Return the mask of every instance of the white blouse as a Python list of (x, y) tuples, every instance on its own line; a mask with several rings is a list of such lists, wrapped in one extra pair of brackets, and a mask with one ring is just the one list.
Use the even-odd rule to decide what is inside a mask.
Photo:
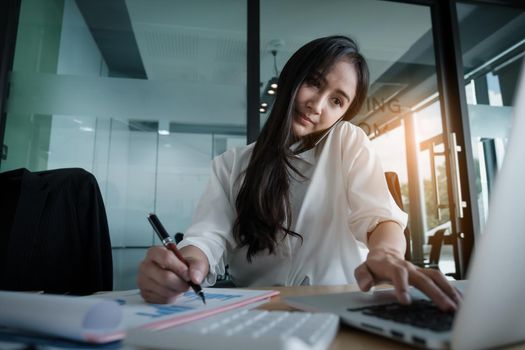
[(396, 204), (388, 189), (380, 160), (374, 152), (366, 135), (361, 129), (348, 122), (339, 122), (319, 145), (296, 156), (292, 162), (307, 179), (292, 179), (290, 185), (290, 197), (293, 221), (290, 230), (302, 234), (303, 242), (298, 238), (287, 235), (280, 241), (275, 254), (269, 255), (267, 251), (258, 253), (249, 264), (246, 258), (247, 247), (239, 248), (232, 234), (232, 227), (236, 217), (235, 200), (242, 181), (239, 176), (248, 165), (254, 144), (229, 150), (214, 159), (209, 183), (196, 209), (192, 224), (185, 233), (184, 238), (178, 246), (192, 245), (201, 249), (209, 260), (210, 272), (205, 281), (209, 285), (215, 284), (217, 276), (225, 273), (225, 265), (229, 265), (229, 272), (235, 285), (240, 287), (249, 286), (327, 285), (355, 283), (354, 269), (366, 259), (367, 233), (373, 230), (379, 222), (392, 220), (405, 228), (407, 216)]

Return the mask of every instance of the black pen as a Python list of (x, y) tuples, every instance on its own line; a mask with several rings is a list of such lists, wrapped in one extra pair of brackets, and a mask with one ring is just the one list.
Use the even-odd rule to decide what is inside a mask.
[[(148, 215), (148, 220), (157, 234), (161, 241), (164, 246), (175, 254), (177, 258), (189, 267), (189, 265), (180, 252), (177, 247), (175, 243), (163, 226), (158, 218), (155, 214), (152, 213)], [(191, 280), (187, 282), (194, 291), (202, 300), (206, 305), (204, 293), (200, 285), (193, 283)]]

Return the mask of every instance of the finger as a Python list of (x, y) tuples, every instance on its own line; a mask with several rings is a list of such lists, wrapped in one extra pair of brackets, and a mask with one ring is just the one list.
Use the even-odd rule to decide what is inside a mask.
[(141, 295), (145, 301), (149, 303), (162, 304), (169, 304), (174, 303), (176, 299), (179, 294), (175, 295), (177, 296), (169, 297), (163, 296), (152, 290), (146, 289), (142, 290), (141, 291)]
[(189, 280), (189, 273), (187, 265), (178, 259), (174, 253), (164, 247), (156, 247), (149, 248), (145, 259), (151, 261), (158, 265), (161, 269), (170, 270), (182, 279), (182, 280), (187, 281)]
[(369, 291), (371, 287), (376, 283), (372, 274), (365, 263), (364, 263), (360, 265), (354, 270), (354, 275), (360, 289), (365, 292)]
[(409, 288), (409, 267), (403, 264), (398, 264), (390, 267), (390, 280), (394, 287), (396, 296), (399, 302), (406, 305), (411, 303), (411, 298), (408, 292)]
[(436, 283), (429, 277), (424, 273), (420, 271), (423, 269), (415, 269), (409, 273), (409, 280), (410, 284), (419, 289), (424, 293), (443, 311), (455, 311), (457, 307), (456, 303), (442, 291)]
[(443, 274), (439, 270), (431, 269), (426, 269), (422, 271), (432, 279), (437, 286), (450, 298), (454, 301), (457, 307), (460, 302), (462, 298), (462, 294), (453, 286), (449, 282)]
[(412, 264), (400, 259), (388, 259), (386, 260), (372, 260), (367, 264), (371, 265), (370, 271), (371, 270), (375, 272), (378, 271), (378, 274), (374, 274), (376, 282), (378, 280), (390, 283), (394, 286), (395, 294), (398, 301), (403, 304), (410, 304), (411, 298), (408, 292), (409, 288), (409, 272), (414, 268)]
[(185, 290), (176, 291), (178, 290), (173, 290), (163, 285), (159, 284), (155, 281), (144, 275), (139, 275), (137, 282), (142, 295), (144, 299), (148, 302), (161, 303), (165, 303), (171, 300), (173, 300)]
[(193, 283), (200, 284), (208, 273), (210, 268), (209, 267), (209, 261), (206, 255), (200, 248), (191, 245), (182, 248), (181, 251), (188, 265), (188, 273), (189, 277)]
[(140, 289), (141, 295), (146, 302), (151, 303), (160, 304), (164, 303), (164, 301), (162, 297), (161, 297), (153, 291), (152, 290), (144, 289)]
[(162, 268), (154, 262), (146, 259), (139, 267), (139, 287), (157, 290), (162, 290), (162, 295), (169, 295), (169, 293), (179, 293), (188, 290), (188, 284), (182, 278), (171, 271)]
[(188, 263), (189, 267), (189, 276), (192, 282), (197, 284), (201, 284), (208, 270), (208, 265), (207, 261), (205, 261), (197, 257), (190, 256), (185, 258)]

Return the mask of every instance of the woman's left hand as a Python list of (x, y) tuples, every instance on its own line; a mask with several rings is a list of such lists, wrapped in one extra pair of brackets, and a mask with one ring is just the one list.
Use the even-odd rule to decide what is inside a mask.
[(418, 267), (402, 258), (397, 251), (384, 248), (376, 248), (370, 250), (365, 262), (356, 268), (355, 272), (355, 276), (359, 286), (362, 291), (368, 291), (373, 286), (380, 283), (390, 283), (394, 286), (396, 296), (399, 302), (403, 304), (409, 304), (411, 300), (408, 290), (410, 285), (414, 286), (426, 294), (443, 311), (456, 311), (461, 300), (461, 294), (453, 287), (439, 270), (433, 269), (426, 269)]

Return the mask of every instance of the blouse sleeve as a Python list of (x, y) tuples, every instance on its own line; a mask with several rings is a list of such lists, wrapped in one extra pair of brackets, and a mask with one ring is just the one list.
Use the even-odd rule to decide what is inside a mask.
[(393, 221), (398, 223), (402, 228), (406, 228), (407, 214), (398, 207), (388, 189), (383, 168), (379, 158), (365, 133), (358, 127), (351, 125), (347, 125), (342, 134), (342, 159), (349, 210), (349, 226), (357, 239), (367, 244), (367, 233), (373, 231), (378, 224), (385, 221)]
[(205, 278), (204, 285), (211, 285), (215, 284), (218, 275), (223, 275), (225, 272), (225, 265), (227, 251), (236, 244), (232, 234), (232, 229), (235, 218), (235, 212), (233, 204), (231, 201), (231, 187), (233, 183), (231, 167), (233, 160), (233, 155), (230, 151), (225, 154), (215, 158), (212, 163), (212, 167), (210, 177), (206, 188), (196, 208), (191, 225), (184, 234), (184, 239), (177, 245), (180, 248), (190, 245), (195, 246), (202, 250), (207, 257), (209, 262), (210, 268), (209, 275)]

